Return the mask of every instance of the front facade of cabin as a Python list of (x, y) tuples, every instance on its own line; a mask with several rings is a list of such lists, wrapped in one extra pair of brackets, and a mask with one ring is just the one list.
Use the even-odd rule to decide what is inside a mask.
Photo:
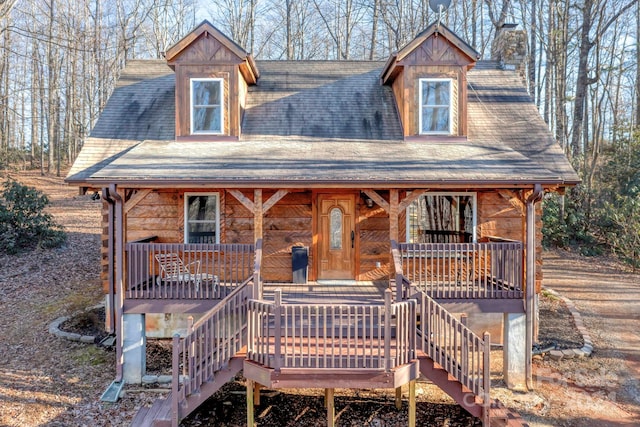
[[(478, 62), (478, 54), (444, 26), (433, 24), (385, 63), (361, 61), (257, 61), (206, 21), (166, 52), (166, 61), (131, 61), (67, 179), (83, 189), (101, 189), (104, 202), (103, 275), (110, 325), (117, 337), (118, 365), (116, 383), (139, 381), (144, 372), (144, 329), (150, 325), (151, 313), (199, 315), (199, 321), (187, 323), (184, 339), (174, 338), (174, 385), (168, 407), (174, 425), (218, 387), (222, 367), (243, 367), (250, 384), (308, 386), (307, 375), (313, 372), (318, 388), (355, 374), (358, 380), (340, 382), (345, 387), (398, 387), (424, 373), (462, 403), (470, 392), (482, 402), (464, 408), (490, 422), (488, 371), (467, 372), (466, 364), (487, 365), (489, 337), (478, 337), (448, 313), (498, 313), (504, 317), (505, 379), (512, 387), (523, 386), (530, 374), (530, 362), (521, 358), (532, 345), (535, 291), (540, 289), (540, 198), (545, 191), (559, 191), (579, 181), (534, 108), (515, 74), (503, 71), (496, 63)], [(339, 327), (342, 344), (321, 354), (307, 354), (304, 362), (287, 356), (287, 343), (329, 343), (336, 339), (318, 332), (344, 318), (379, 328), (366, 336), (381, 339), (368, 358), (345, 365), (326, 362), (328, 352), (342, 360), (352, 358), (344, 332), (360, 335), (365, 327)], [(362, 283), (393, 290), (379, 294), (379, 302), (327, 300), (320, 305), (298, 307), (274, 288), (306, 284), (308, 295), (322, 285), (357, 286)], [(296, 337), (287, 335), (306, 313), (317, 313), (302, 323), (325, 325)], [(459, 379), (459, 390), (438, 379), (443, 370)], [(435, 325), (453, 331), (437, 337), (424, 329)], [(331, 318), (317, 314), (338, 307), (340, 311)], [(225, 338), (207, 331), (218, 330), (224, 322)], [(265, 303), (265, 289), (277, 298)], [(454, 337), (456, 345), (438, 341)]]

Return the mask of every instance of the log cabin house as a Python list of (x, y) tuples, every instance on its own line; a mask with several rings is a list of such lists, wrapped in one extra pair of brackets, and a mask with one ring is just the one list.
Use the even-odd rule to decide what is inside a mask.
[[(444, 25), (433, 24), (387, 61), (258, 61), (206, 21), (166, 52), (164, 60), (130, 60), (66, 180), (84, 191), (101, 191), (103, 202), (103, 277), (109, 328), (116, 334), (116, 379), (105, 395), (117, 393), (122, 384), (140, 382), (145, 372), (145, 336), (166, 328), (174, 338), (172, 395), (139, 412), (133, 425), (175, 425), (242, 369), (247, 382), (248, 425), (261, 387), (316, 387), (326, 389), (327, 425), (333, 425), (333, 388), (395, 388), (400, 400), (402, 386), (409, 384), (410, 422), (415, 424), (415, 379), (422, 373), (487, 425), (507, 420), (490, 405), (489, 340), (504, 343), (504, 380), (512, 388), (526, 388), (531, 377), (531, 349), (535, 336), (536, 294), (541, 286), (541, 199), (544, 192), (561, 192), (580, 181), (528, 96), (513, 60), (519, 50), (508, 49), (496, 60), (486, 61)], [(498, 335), (483, 334), (469, 319), (498, 318)], [(504, 30), (504, 38), (517, 40), (519, 34)], [(176, 321), (163, 327), (162, 318)]]

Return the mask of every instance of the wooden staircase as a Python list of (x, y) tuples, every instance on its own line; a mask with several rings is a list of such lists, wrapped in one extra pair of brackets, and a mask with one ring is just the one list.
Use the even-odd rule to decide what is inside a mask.
[(141, 407), (133, 419), (131, 427), (170, 427), (173, 425), (186, 417), (223, 386), (237, 375), (242, 369), (244, 361), (246, 357), (246, 352), (242, 351), (231, 358), (227, 367), (217, 372), (213, 379), (203, 383), (198, 391), (189, 395), (178, 407), (178, 411), (176, 423), (172, 425), (172, 403), (173, 397), (170, 392), (165, 398), (160, 398), (155, 401), (151, 407)]
[[(484, 407), (481, 400), (469, 389), (457, 380), (438, 364), (433, 361), (429, 356), (422, 352), (418, 352), (420, 371), (423, 375), (451, 397), (463, 408), (472, 415), (480, 419), (484, 419)], [(492, 400), (490, 404), (487, 418), (490, 427), (527, 427), (528, 425), (522, 419), (520, 415), (510, 410), (496, 400)]]
[(241, 371), (246, 357), (247, 302), (252, 291), (245, 283), (233, 291), (218, 304), (195, 323), (190, 319), (185, 338), (174, 336), (172, 354), (172, 391), (166, 398), (157, 399), (150, 408), (141, 408), (132, 421), (132, 427), (154, 427), (164, 426), (177, 427), (180, 421), (186, 417)]
[[(172, 391), (167, 397), (156, 400), (150, 408), (141, 408), (132, 421), (133, 427), (169, 426), (174, 427), (241, 371), (247, 354), (248, 306), (253, 290), (244, 285), (235, 290), (195, 324), (191, 321), (185, 338), (174, 337), (172, 368), (173, 374)], [(489, 361), (490, 339), (488, 334), (481, 338), (476, 335), (425, 293), (419, 292), (411, 297), (417, 299), (418, 313), (411, 315), (420, 319), (415, 336), (415, 355), (419, 360), (420, 372), (449, 395), (472, 415), (482, 420), (484, 427), (495, 426), (520, 427), (527, 426), (519, 416), (489, 397), (490, 379)]]

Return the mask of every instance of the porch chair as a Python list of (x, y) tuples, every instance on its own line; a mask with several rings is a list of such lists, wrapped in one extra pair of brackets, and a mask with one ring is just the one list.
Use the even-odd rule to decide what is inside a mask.
[(177, 282), (194, 282), (196, 293), (203, 282), (212, 284), (212, 292), (215, 292), (219, 283), (218, 277), (214, 275), (200, 272), (200, 260), (194, 261), (186, 265), (177, 253), (167, 253), (163, 254), (156, 254), (155, 257), (160, 267), (160, 271), (159, 280)]

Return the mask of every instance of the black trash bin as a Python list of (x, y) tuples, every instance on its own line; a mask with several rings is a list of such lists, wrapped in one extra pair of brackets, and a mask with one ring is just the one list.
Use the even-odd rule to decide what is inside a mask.
[(292, 262), (293, 284), (306, 284), (307, 282), (308, 262), (309, 248), (301, 246), (293, 246), (292, 249)]

